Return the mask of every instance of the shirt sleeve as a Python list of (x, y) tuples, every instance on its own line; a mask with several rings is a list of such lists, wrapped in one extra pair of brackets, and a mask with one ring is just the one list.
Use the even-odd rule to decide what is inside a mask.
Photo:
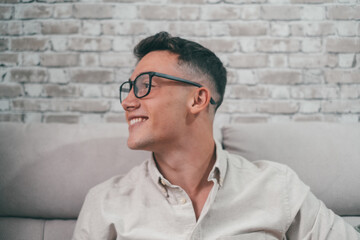
[(286, 234), (287, 239), (291, 240), (293, 239), (334, 240), (342, 239), (353, 240), (360, 240), (360, 234), (349, 224), (344, 221), (341, 217), (337, 215), (331, 210), (327, 208), (323, 202), (318, 199), (309, 191), (296, 216), (288, 230)]
[(111, 240), (116, 239), (116, 233), (115, 229), (114, 224), (108, 222), (104, 216), (101, 206), (101, 194), (97, 193), (93, 189), (89, 191), (86, 197), (79, 215), (76, 224), (72, 239), (73, 240)]

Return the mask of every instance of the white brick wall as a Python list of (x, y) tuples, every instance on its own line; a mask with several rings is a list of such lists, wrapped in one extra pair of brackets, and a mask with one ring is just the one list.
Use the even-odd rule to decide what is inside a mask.
[(124, 122), (124, 113), (118, 99), (118, 88), (121, 82), (127, 80), (135, 63), (131, 50), (140, 39), (163, 30), (196, 41), (216, 52), (228, 69), (228, 84), (223, 105), (218, 112), (216, 124), (239, 122), (314, 121), (360, 122), (360, 2), (355, 0), (206, 0), (96, 0), (92, 1), (46, 0), (31, 1), (25, 0), (2, 0), (0, 7), (0, 121), (85, 123), (94, 122)]

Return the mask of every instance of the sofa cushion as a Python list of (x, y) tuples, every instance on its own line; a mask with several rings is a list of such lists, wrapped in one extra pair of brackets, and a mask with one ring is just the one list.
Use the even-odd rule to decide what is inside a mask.
[(0, 239), (17, 240), (38, 240), (43, 239), (44, 235), (43, 231), (44, 229), (45, 220), (33, 219), (11, 218), (6, 218), (0, 217)]
[(225, 126), (222, 130), (224, 148), (231, 152), (239, 154), (250, 160), (266, 159), (286, 164), (296, 171), (300, 177), (311, 189), (318, 198), (324, 201), (326, 205), (340, 215), (360, 215), (360, 193), (359, 189), (360, 177), (360, 124), (312, 123), (267, 123), (265, 124), (242, 124), (229, 126)]
[(14, 216), (48, 218), (76, 218), (82, 205), (85, 196), (88, 190), (93, 186), (115, 175), (126, 173), (132, 167), (150, 156), (148, 152), (129, 150), (126, 145), (128, 133), (127, 124), (108, 124), (80, 125), (58, 124), (32, 124), (0, 123), (0, 216)]

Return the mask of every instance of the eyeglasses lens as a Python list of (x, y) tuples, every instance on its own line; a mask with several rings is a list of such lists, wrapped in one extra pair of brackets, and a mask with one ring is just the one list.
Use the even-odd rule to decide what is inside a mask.
[(131, 85), (130, 82), (126, 82), (122, 84), (120, 88), (120, 100), (121, 102), (125, 100), (124, 99), (128, 96), (131, 89)]
[(150, 76), (147, 74), (142, 74), (144, 75), (140, 75), (135, 81), (134, 92), (135, 90), (135, 95), (139, 98), (143, 97), (148, 94), (148, 93), (150, 89)]

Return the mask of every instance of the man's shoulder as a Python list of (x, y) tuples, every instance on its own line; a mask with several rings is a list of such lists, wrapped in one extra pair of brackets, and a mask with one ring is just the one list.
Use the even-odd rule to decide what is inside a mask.
[(126, 194), (126, 191), (131, 191), (132, 187), (134, 189), (146, 174), (147, 170), (147, 166), (149, 159), (138, 165), (133, 167), (128, 173), (114, 176), (104, 182), (100, 183), (93, 187), (89, 190), (88, 197), (94, 196), (98, 197), (107, 195), (113, 192), (121, 193)]

